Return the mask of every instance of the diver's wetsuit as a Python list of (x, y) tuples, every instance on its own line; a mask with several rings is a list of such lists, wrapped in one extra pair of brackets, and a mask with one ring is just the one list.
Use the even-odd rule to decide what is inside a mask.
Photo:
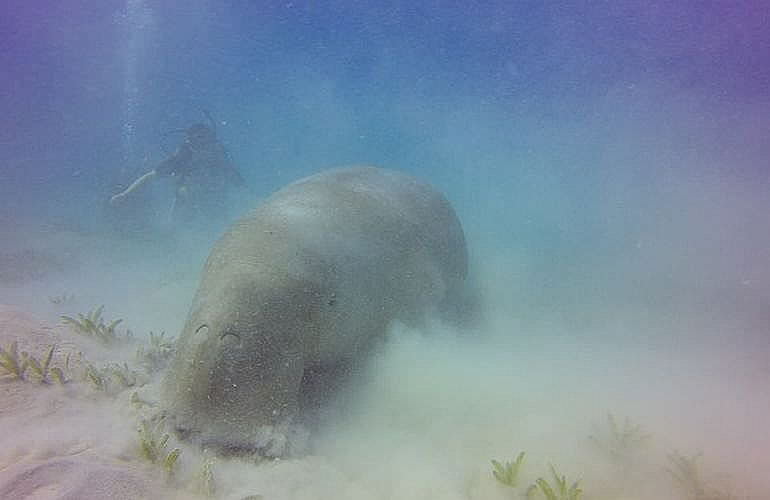
[(173, 155), (162, 162), (154, 170), (159, 177), (168, 177), (174, 179), (176, 187), (175, 199), (171, 215), (173, 221), (188, 221), (194, 219), (223, 217), (225, 213), (228, 187), (243, 185), (243, 180), (221, 143), (214, 141), (203, 144), (195, 144), (186, 140)]

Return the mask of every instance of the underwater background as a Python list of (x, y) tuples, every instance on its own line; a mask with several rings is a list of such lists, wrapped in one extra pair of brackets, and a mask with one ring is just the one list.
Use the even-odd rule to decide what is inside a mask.
[[(225, 225), (182, 227), (168, 222), (171, 186), (160, 181), (134, 202), (116, 209), (107, 200), (171, 153), (181, 140), (180, 130), (213, 115), (218, 132), (249, 187), (231, 206), (232, 219), (289, 182), (332, 166), (364, 163), (399, 169), (425, 180), (447, 194), (462, 221), (471, 255), (471, 280), (481, 297), (482, 323), (471, 333), (437, 325), (423, 332), (397, 328), (348, 400), (345, 412), (316, 439), (309, 456), (260, 465), (222, 459), (214, 467), (217, 497), (404, 499), (515, 498), (540, 476), (550, 480), (549, 464), (582, 486), (585, 499), (770, 499), (770, 174), (770, 5), (765, 2), (562, 1), (418, 2), (330, 1), (4, 1), (0, 13), (0, 304), (58, 326), (61, 317), (104, 307), (105, 316), (122, 319), (141, 340), (160, 330), (174, 338), (182, 328), (204, 259)], [(0, 410), (4, 428), (17, 430), (0, 441), (0, 487), (10, 464), (55, 457), (61, 435), (84, 441), (106, 459), (130, 456), (135, 437), (133, 415), (117, 402), (84, 398), (94, 417), (72, 426), (62, 417), (58, 436), (36, 433), (36, 416)], [(513, 461), (521, 450), (527, 453), (520, 487), (510, 488), (493, 477), (491, 460)], [(197, 451), (185, 448), (175, 494), (187, 499)], [(0, 345), (7, 347), (13, 324), (0, 320)], [(631, 427), (623, 444), (621, 428), (627, 417)], [(7, 392), (19, 381), (1, 381)]]

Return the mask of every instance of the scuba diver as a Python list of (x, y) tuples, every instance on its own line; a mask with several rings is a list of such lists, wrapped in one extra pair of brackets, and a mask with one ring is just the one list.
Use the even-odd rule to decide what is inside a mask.
[(126, 189), (110, 198), (110, 203), (115, 206), (121, 203), (132, 193), (156, 177), (173, 179), (175, 187), (175, 195), (171, 211), (171, 220), (175, 222), (188, 222), (193, 220), (216, 219), (224, 217), (226, 213), (228, 193), (232, 187), (244, 186), (244, 180), (235, 166), (226, 150), (217, 137), (214, 122), (210, 115), (205, 113), (211, 124), (196, 123), (184, 130), (185, 138), (174, 154), (164, 160), (152, 170), (140, 176)]

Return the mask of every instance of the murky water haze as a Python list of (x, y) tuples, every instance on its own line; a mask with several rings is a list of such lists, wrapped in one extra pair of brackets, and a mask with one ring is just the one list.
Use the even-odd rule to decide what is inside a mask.
[[(759, 2), (745, 12), (666, 7), (655, 15), (627, 5), (602, 12), (580, 12), (569, 6), (517, 11), (512, 7), (464, 12), (437, 9), (432, 27), (403, 5), (397, 12), (352, 13), (348, 21), (329, 24), (340, 4), (323, 11), (266, 8), (261, 24), (237, 23), (237, 11), (200, 2), (181, 10), (134, 1), (90, 13), (105, 22), (90, 33), (113, 44), (83, 60), (73, 55), (85, 42), (45, 15), (46, 35), (33, 42), (27, 22), (40, 13), (18, 10), (14, 62), (25, 45), (40, 62), (60, 50), (71, 62), (40, 73), (17, 69), (38, 83), (24, 94), (19, 83), (2, 97), (18, 120), (5, 122), (0, 213), (0, 303), (15, 305), (47, 321), (102, 305), (141, 337), (157, 331), (179, 334), (204, 258), (223, 227), (179, 228), (167, 223), (168, 186), (155, 186), (144, 200), (118, 212), (107, 207), (106, 198), (164, 155), (164, 132), (200, 119), (199, 106), (213, 109), (224, 140), (251, 187), (232, 209), (233, 217), (289, 181), (335, 164), (372, 163), (412, 172), (448, 193), (464, 225), (472, 258), (472, 283), (481, 296), (482, 321), (470, 332), (441, 325), (414, 332), (397, 326), (350, 390), (335, 403), (309, 457), (260, 466), (222, 460), (216, 467), (223, 499), (259, 493), (268, 498), (505, 498), (510, 494), (492, 478), (489, 459), (512, 460), (520, 450), (528, 453), (523, 482), (529, 484), (555, 464), (569, 478), (582, 478), (587, 498), (688, 499), (665, 472), (671, 452), (696, 456), (710, 485), (741, 498), (764, 499), (770, 490), (770, 436), (764, 423), (770, 413), (770, 198), (768, 194), (768, 67), (758, 54), (768, 39), (756, 28), (768, 14)], [(636, 452), (633, 467), (622, 472), (588, 437), (606, 427), (607, 412), (640, 425), (650, 437)], [(49, 103), (21, 116), (35, 95), (45, 95)], [(118, 71), (94, 71), (95, 61), (110, 61)], [(109, 34), (131, 26), (141, 21), (131, 36)], [(75, 298), (59, 305), (49, 299), (70, 294)], [(79, 74), (90, 91), (77, 91)], [(108, 432), (93, 420), (94, 435)], [(118, 104), (99, 108), (116, 95)], [(118, 408), (115, 419), (129, 421)]]

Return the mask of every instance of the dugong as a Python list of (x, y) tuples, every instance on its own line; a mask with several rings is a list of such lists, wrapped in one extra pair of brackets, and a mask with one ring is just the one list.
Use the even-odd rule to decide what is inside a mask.
[(333, 372), (337, 378), (351, 375), (348, 368), (367, 354), (375, 341), (383, 337), (391, 321), (416, 324), (429, 313), (445, 308), (466, 278), (468, 264), (465, 237), (454, 210), (445, 197), (425, 183), (403, 173), (382, 168), (363, 166), (331, 169), (297, 181), (277, 191), (240, 220), (234, 223), (214, 246), (204, 266), (200, 283), (179, 341), (176, 354), (162, 384), (163, 404), (178, 435), (215, 449), (236, 451), (253, 450), (280, 454), (284, 442), (276, 436), (304, 411), (303, 402), (323, 400), (334, 388), (336, 378), (322, 376)]

